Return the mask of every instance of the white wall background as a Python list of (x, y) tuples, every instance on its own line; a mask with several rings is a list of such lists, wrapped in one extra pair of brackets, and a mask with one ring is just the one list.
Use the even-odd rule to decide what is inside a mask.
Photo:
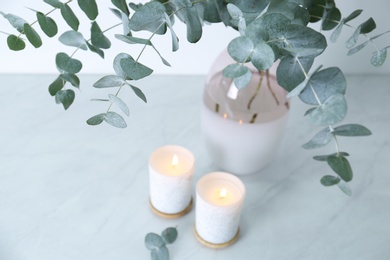
[[(152, 49), (148, 49), (140, 61), (151, 67), (159, 74), (206, 74), (212, 62), (221, 50), (225, 47), (229, 40), (237, 36), (236, 31), (226, 28), (220, 24), (210, 26), (206, 24), (201, 41), (196, 44), (191, 44), (186, 41), (185, 26), (178, 22), (176, 26), (176, 32), (180, 39), (180, 48), (176, 53), (171, 53), (170, 34), (155, 37), (153, 41), (165, 58), (171, 63), (172, 67), (164, 66)], [(0, 34), (0, 73), (57, 73), (54, 62), (55, 53), (62, 51), (71, 54), (75, 48), (64, 46), (57, 41), (59, 34), (50, 40), (41, 33), (44, 44), (39, 50), (29, 46), (24, 51), (18, 52), (9, 51), (6, 45), (6, 34)], [(336, 44), (330, 43), (328, 48), (316, 63), (326, 66), (338, 66), (346, 73), (390, 73), (390, 59), (380, 68), (373, 68), (369, 62), (371, 54), (374, 50), (372, 46), (367, 46), (365, 50), (351, 57), (346, 56), (347, 51), (343, 43), (352, 33), (352, 29), (344, 28), (342, 36)], [(365, 9), (358, 22), (362, 22), (372, 16), (377, 22), (376, 34), (390, 29), (390, 19), (388, 15), (390, 8), (390, 0), (373, 0), (369, 1), (363, 0), (339, 0), (337, 4), (345, 16), (356, 9)], [(132, 45), (128, 45), (115, 40), (112, 34), (121, 32), (121, 28), (117, 27), (108, 34), (113, 44), (112, 48), (106, 52), (106, 57), (104, 61), (96, 54), (80, 50), (74, 57), (81, 60), (84, 65), (82, 73), (112, 73), (112, 60), (119, 51), (128, 52), (136, 56), (140, 49)], [(24, 7), (29, 7), (44, 12), (51, 11), (51, 7), (39, 0), (30, 0), (8, 1), (0, 0), (0, 10), (6, 13), (11, 13), (21, 16), (30, 22), (35, 20), (35, 13)], [(110, 0), (97, 0), (100, 5), (98, 22), (103, 30), (115, 24), (120, 21), (107, 9), (112, 5)], [(89, 37), (90, 22), (83, 14), (79, 13), (82, 19), (80, 30), (85, 36)], [(14, 32), (13, 28), (0, 15), (0, 31), (9, 32)], [(390, 34), (377, 41), (378, 47), (384, 47), (390, 45)], [(61, 31), (70, 29), (63, 21), (59, 25)], [(58, 22), (62, 20), (58, 11), (53, 16)], [(78, 10), (76, 1), (70, 6), (75, 6), (74, 10)]]

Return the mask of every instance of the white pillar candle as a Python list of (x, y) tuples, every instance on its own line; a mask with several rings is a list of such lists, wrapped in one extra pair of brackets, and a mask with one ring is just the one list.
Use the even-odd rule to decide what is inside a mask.
[(238, 234), (240, 215), (245, 195), (245, 186), (237, 177), (231, 174), (223, 172), (215, 172), (203, 176), (198, 182), (196, 186), (196, 214), (195, 229), (196, 235), (206, 242), (217, 246), (228, 243), (236, 238)]
[(191, 194), (192, 178), (194, 170), (194, 164), (195, 160), (193, 154), (185, 148), (178, 146), (168, 145), (159, 148), (152, 153), (149, 159), (150, 194), (150, 202), (155, 209), (162, 213), (169, 214), (176, 214), (186, 210), (191, 203), (192, 198)]

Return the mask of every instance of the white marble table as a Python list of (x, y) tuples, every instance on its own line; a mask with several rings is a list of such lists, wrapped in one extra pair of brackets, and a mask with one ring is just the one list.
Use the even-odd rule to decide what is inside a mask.
[[(149, 231), (158, 233), (168, 226), (178, 226), (179, 239), (169, 247), (172, 260), (193, 259), (265, 259), (384, 260), (390, 259), (390, 85), (390, 76), (348, 76), (349, 115), (345, 122), (365, 124), (372, 130), (374, 136), (363, 138), (341, 139), (341, 148), (351, 153), (350, 159), (355, 175), (352, 184), (353, 196), (349, 198), (341, 193), (337, 187), (323, 188), (318, 180), (330, 171), (327, 166), (310, 158), (318, 152), (304, 150), (299, 147), (315, 133), (315, 129), (310, 128), (303, 117), (306, 107), (298, 101), (293, 104), (287, 131), (277, 157), (271, 165), (261, 173), (242, 178), (247, 188), (247, 197), (244, 205), (241, 224), (241, 236), (235, 245), (222, 250), (213, 250), (201, 246), (193, 236), (194, 210), (184, 217), (176, 220), (166, 220), (153, 215), (148, 205), (148, 174), (147, 161), (150, 153), (157, 147), (167, 144), (177, 144), (189, 148), (196, 157), (195, 182), (203, 174), (217, 169), (208, 158), (202, 142), (199, 124), (200, 105), (204, 76), (156, 76), (139, 84), (149, 99), (147, 106), (131, 94), (124, 98), (130, 105), (131, 113), (126, 130), (120, 130), (109, 126), (89, 127), (85, 122), (90, 116), (104, 111), (105, 105), (95, 102), (88, 102), (90, 98), (105, 97), (105, 91), (93, 91), (91, 86), (100, 76), (83, 76), (81, 92), (77, 96), (75, 105), (66, 112), (47, 94), (47, 87), (56, 75), (27, 76), (17, 75), (0, 75), (1, 112), (0, 131), (0, 260), (107, 260), (150, 259), (149, 252), (144, 245), (144, 237)], [(333, 147), (326, 149), (333, 153)]]

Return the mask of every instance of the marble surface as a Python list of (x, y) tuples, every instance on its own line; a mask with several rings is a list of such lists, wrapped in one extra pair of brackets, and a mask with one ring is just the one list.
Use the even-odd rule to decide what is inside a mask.
[(373, 136), (364, 138), (340, 139), (341, 148), (351, 154), (350, 161), (354, 170), (354, 179), (351, 185), (353, 197), (346, 197), (336, 187), (323, 188), (318, 179), (331, 172), (325, 165), (310, 158), (318, 153), (333, 152), (333, 145), (322, 151), (308, 151), (299, 147), (318, 131), (310, 127), (303, 117), (306, 107), (296, 99), (293, 103), (287, 130), (276, 158), (265, 170), (258, 174), (242, 177), (247, 189), (241, 221), (241, 236), (234, 246), (221, 250), (213, 250), (199, 245), (193, 233), (195, 210), (180, 219), (166, 220), (153, 215), (148, 204), (148, 158), (152, 151), (161, 145), (172, 144), (185, 146), (193, 152), (196, 158), (195, 182), (204, 174), (218, 169), (212, 164), (204, 148), (199, 127), (200, 103), (205, 76), (156, 76), (139, 83), (149, 99), (145, 105), (128, 90), (124, 91), (122, 97), (129, 104), (131, 112), (127, 129), (121, 130), (105, 125), (94, 127), (87, 126), (84, 120), (108, 108), (105, 104), (87, 101), (92, 98), (104, 98), (108, 92), (93, 90), (91, 86), (100, 76), (94, 75), (81, 76), (82, 87), (73, 106), (65, 113), (47, 92), (47, 87), (56, 75), (0, 75), (0, 90), (2, 115), (0, 125), (0, 260), (103, 260), (150, 259), (149, 251), (144, 247), (144, 237), (149, 231), (158, 233), (168, 226), (177, 226), (179, 239), (169, 247), (172, 259), (264, 259), (299, 259), (390, 260), (390, 115), (389, 88), (390, 76), (347, 76), (348, 83), (349, 114), (344, 122), (364, 124), (372, 130)]

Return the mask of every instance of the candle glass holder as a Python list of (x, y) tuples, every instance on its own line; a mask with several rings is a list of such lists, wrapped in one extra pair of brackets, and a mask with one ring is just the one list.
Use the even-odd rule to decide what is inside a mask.
[(226, 66), (235, 63), (226, 50), (219, 55), (212, 66), (205, 85), (201, 118), (203, 138), (212, 161), (223, 170), (236, 174), (249, 174), (258, 172), (271, 162), (275, 155), (281, 141), (286, 125), (289, 108), (289, 103), (286, 98), (287, 92), (277, 84), (275, 66), (266, 71), (258, 71), (251, 63), (246, 64), (252, 74), (251, 80), (246, 87), (238, 90), (234, 84), (233, 80), (223, 76), (222, 71)]

